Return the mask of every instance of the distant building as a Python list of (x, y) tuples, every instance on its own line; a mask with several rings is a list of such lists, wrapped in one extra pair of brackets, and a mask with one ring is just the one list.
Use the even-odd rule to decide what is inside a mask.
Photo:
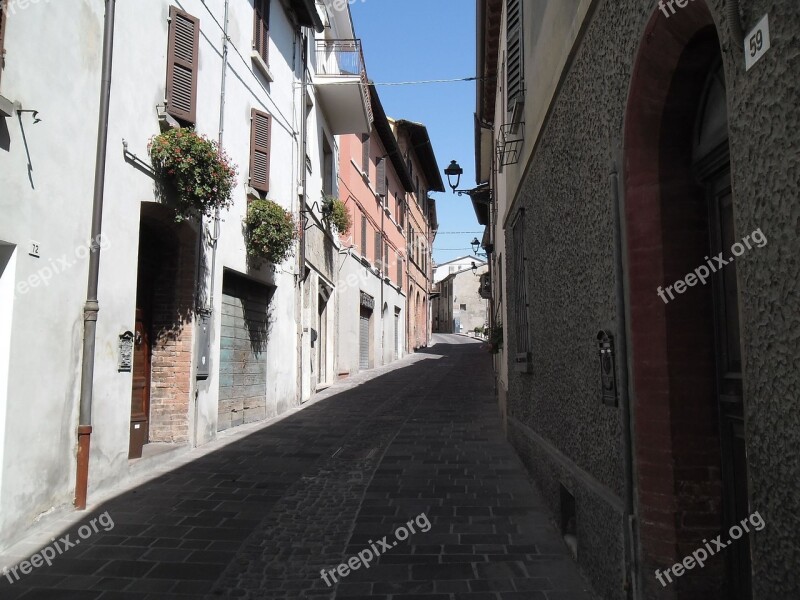
[(466, 255), (440, 264), (436, 264), (433, 269), (433, 280), (434, 284), (438, 283), (449, 275), (467, 269), (471, 269), (474, 263), (479, 267), (485, 265), (486, 261), (473, 255)]
[(488, 301), (481, 296), (480, 290), (482, 279), (489, 272), (486, 263), (474, 270), (470, 268), (460, 270), (448, 275), (438, 283), (436, 289), (437, 293), (432, 300), (433, 316), (433, 331), (440, 333), (473, 333), (476, 327), (483, 329), (488, 322)]

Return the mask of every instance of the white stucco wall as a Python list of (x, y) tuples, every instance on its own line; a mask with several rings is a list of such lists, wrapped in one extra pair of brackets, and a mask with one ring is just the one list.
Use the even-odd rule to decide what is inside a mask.
[[(0, 543), (7, 546), (39, 514), (58, 504), (71, 504), (74, 485), (83, 310), (88, 268), (86, 256), (90, 227), (103, 31), (103, 3), (85, 1), (33, 3), (9, 16), (6, 34), (7, 59), (0, 86), (0, 94), (38, 111), (41, 122), (33, 125), (30, 113), (0, 121), (0, 243), (16, 247), (11, 261), (2, 272), (1, 290), (16, 286), (17, 296), (12, 303), (0, 290)], [(122, 138), (128, 141), (130, 150), (148, 163), (147, 143), (159, 130), (155, 106), (164, 102), (169, 2), (148, 0), (148, 11), (138, 3), (118, 2), (103, 223), (104, 247), (101, 254), (90, 476), (90, 493), (127, 475), (131, 374), (117, 371), (119, 333), (134, 329), (140, 212), (141, 204), (155, 201), (153, 179), (123, 159)], [(202, 445), (216, 436), (221, 298), (223, 274), (227, 268), (277, 287), (271, 306), (272, 323), (267, 351), (267, 415), (274, 415), (297, 403), (298, 364), (295, 360), (297, 339), (295, 259), (289, 260), (273, 274), (269, 268), (248, 272), (241, 223), (245, 213), (250, 144), (250, 112), (253, 107), (273, 114), (272, 164), (269, 197), (297, 214), (298, 144), (300, 90), (296, 84), (300, 69), (293, 29), (279, 2), (272, 4), (270, 66), (274, 81), (268, 82), (251, 63), (252, 7), (249, 2), (230, 2), (230, 62), (227, 74), (224, 147), (240, 170), (232, 209), (222, 214), (212, 301), (214, 313), (210, 379), (197, 383), (197, 404), (189, 398), (190, 443)], [(219, 128), (222, 32), (214, 21), (223, 22), (223, 3), (181, 0), (180, 7), (199, 18), (201, 30), (196, 130), (216, 140)], [(19, 286), (63, 257), (71, 264), (63, 273), (33, 287)], [(39, 244), (39, 259), (28, 254), (32, 240)], [(3, 340), (12, 352), (3, 354)]]

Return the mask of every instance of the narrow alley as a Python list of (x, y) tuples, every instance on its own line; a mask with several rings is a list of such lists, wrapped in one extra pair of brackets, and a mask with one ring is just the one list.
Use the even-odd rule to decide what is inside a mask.
[[(304, 598), (438, 600), (459, 599), (590, 600), (590, 594), (523, 467), (505, 437), (493, 394), (490, 360), (482, 344), (460, 335), (435, 335), (432, 347), (392, 365), (335, 385), (301, 410), (225, 442), (195, 461), (191, 452), (178, 460), (174, 470), (81, 513), (70, 513), (74, 526), (47, 534), (56, 540), (71, 532), (76, 546), (53, 560), (51, 566), (20, 577), (12, 586), (4, 577), (0, 594), (3, 599), (154, 600), (177, 598)], [(114, 526), (84, 539), (73, 531), (105, 512)], [(380, 554), (343, 577), (337, 567), (373, 548)], [(41, 548), (21, 545), (16, 550), (31, 555)], [(325, 569), (330, 588), (320, 576)]]

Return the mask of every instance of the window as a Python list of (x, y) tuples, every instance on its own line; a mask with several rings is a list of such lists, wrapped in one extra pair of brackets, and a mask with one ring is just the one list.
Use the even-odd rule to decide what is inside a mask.
[(389, 247), (388, 243), (384, 242), (383, 265), (383, 270), (386, 272), (390, 271), (389, 270), (389, 263), (390, 265), (389, 256)]
[(362, 212), (361, 217), (361, 246), (360, 251), (363, 258), (367, 259), (367, 218)]
[(324, 132), (322, 132), (323, 152), (323, 195), (330, 196), (334, 194), (334, 156), (333, 151)]
[(397, 211), (397, 221), (400, 227), (404, 227), (405, 223), (404, 222), (404, 213), (405, 209), (403, 200), (397, 192), (395, 196)]
[(397, 259), (397, 282), (398, 286), (402, 287), (403, 281), (403, 261), (402, 257), (398, 254)]
[(370, 134), (362, 134), (362, 171), (365, 176), (369, 179), (370, 156)]
[(374, 233), (374, 257), (375, 265), (378, 270), (382, 270), (382, 237), (380, 232), (376, 230)]
[(250, 185), (253, 189), (263, 192), (269, 192), (270, 158), (271, 132), (272, 118), (269, 114), (253, 109), (251, 113), (251, 143), (250, 166)]
[(253, 48), (263, 60), (265, 64), (268, 64), (269, 32), (270, 4), (270, 0), (254, 0), (254, 23)]
[(524, 211), (520, 210), (512, 227), (513, 263), (512, 261), (513, 275), (510, 281), (513, 288), (513, 305), (514, 325), (517, 355), (530, 352), (528, 322), (528, 314), (524, 244), (525, 236), (524, 226), (525, 220)]
[(462, 311), (466, 311), (467, 309), (467, 305), (465, 304), (460, 304), (460, 310)]
[(513, 115), (516, 109), (524, 99), (524, 69), (523, 60), (524, 54), (523, 21), (523, 0), (506, 0), (507, 63), (506, 68), (506, 75), (507, 111), (516, 119), (520, 115)]
[(186, 123), (193, 124), (196, 120), (196, 108), (198, 69), (199, 39), (200, 20), (171, 5), (167, 58), (166, 111), (169, 115)]

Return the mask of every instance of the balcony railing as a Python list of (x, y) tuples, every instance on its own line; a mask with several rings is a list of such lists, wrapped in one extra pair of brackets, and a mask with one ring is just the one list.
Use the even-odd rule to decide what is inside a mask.
[(344, 39), (336, 40), (325, 39), (316, 41), (315, 72), (315, 77), (320, 84), (327, 82), (358, 86), (363, 106), (367, 113), (368, 123), (372, 122), (373, 116), (368, 81), (362, 49), (361, 40), (357, 39)]
[(360, 39), (350, 39), (348, 40), (318, 40), (316, 55), (316, 75), (321, 76), (330, 76), (339, 77), (344, 76), (359, 77), (366, 71)]

